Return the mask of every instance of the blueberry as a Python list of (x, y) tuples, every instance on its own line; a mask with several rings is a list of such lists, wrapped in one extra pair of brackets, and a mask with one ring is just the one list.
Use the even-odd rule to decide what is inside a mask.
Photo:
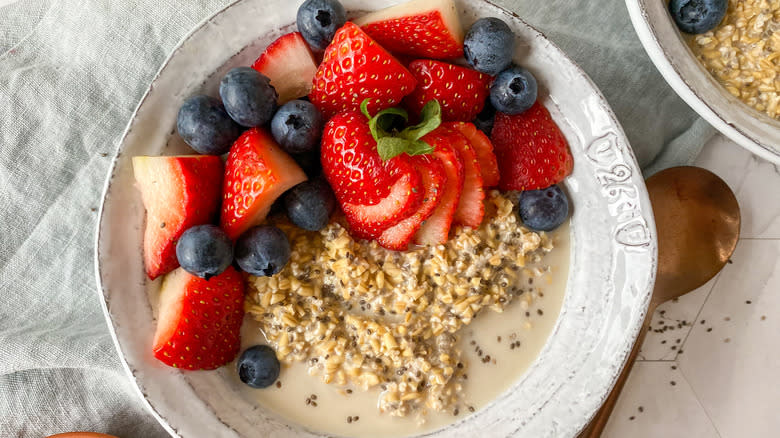
[(513, 66), (508, 69), (501, 72), (495, 79), (490, 89), (490, 101), (496, 110), (512, 115), (521, 113), (527, 110), (533, 105), (537, 98), (537, 83), (535, 77), (527, 70), (521, 67)]
[(336, 202), (335, 197), (328, 183), (322, 178), (317, 178), (312, 180), (306, 181), (297, 185), (285, 194), (285, 205), (288, 217), (294, 224), (303, 229), (311, 231), (319, 231), (327, 225), (331, 214), (335, 208)]
[(345, 24), (346, 20), (346, 11), (340, 2), (336, 0), (306, 0), (299, 8), (297, 12), (296, 22), (298, 30), (312, 49), (321, 51), (325, 49), (330, 43), (337, 30)]
[(244, 127), (251, 127), (264, 125), (270, 121), (277, 107), (278, 94), (270, 83), (270, 79), (266, 76), (249, 67), (238, 67), (230, 70), (223, 78), (220, 83), (219, 92), (227, 112), (233, 120)]
[(473, 68), (481, 72), (494, 76), (510, 65), (514, 51), (514, 35), (508, 24), (497, 18), (490, 17), (477, 20), (472, 26), (466, 35), (464, 41), (464, 55), (466, 59)]
[(691, 34), (700, 34), (714, 29), (723, 19), (727, 10), (728, 0), (671, 0), (669, 3), (669, 11), (678, 28), (684, 32)]
[(277, 379), (280, 373), (280, 364), (273, 349), (266, 345), (257, 345), (248, 348), (242, 353), (237, 362), (237, 368), (240, 380), (249, 386), (255, 388), (265, 388), (272, 385)]
[(234, 141), (238, 138), (242, 131), (241, 127), (232, 120), (219, 100), (205, 95), (196, 95), (186, 100), (179, 110), (177, 120), (177, 131), (184, 141), (199, 153), (209, 155), (220, 155), (227, 153)]
[(564, 222), (568, 216), (569, 208), (569, 202), (567, 197), (557, 184), (544, 189), (525, 191), (520, 194), (518, 211), (521, 221), (530, 229), (536, 231), (550, 231), (556, 228)]
[(487, 99), (484, 106), (483, 110), (477, 115), (473, 122), (476, 127), (480, 130), (484, 132), (488, 136), (490, 136), (492, 131), (493, 126), (496, 112), (496, 110), (491, 103), (489, 99)]
[(221, 274), (233, 261), (233, 247), (232, 242), (225, 232), (215, 225), (198, 225), (187, 229), (180, 237), (176, 245), (176, 255), (179, 263), (183, 269), (192, 274), (206, 279)]
[(300, 100), (289, 101), (278, 109), (271, 122), (271, 131), (274, 138), (284, 150), (291, 154), (295, 154), (310, 151), (317, 146), (321, 137), (324, 122), (322, 116), (317, 108), (309, 102)]
[(271, 276), (281, 271), (289, 260), (291, 251), (288, 239), (284, 232), (275, 226), (263, 225), (251, 228), (239, 237), (236, 243), (235, 254), (236, 262), (243, 271), (256, 276)]

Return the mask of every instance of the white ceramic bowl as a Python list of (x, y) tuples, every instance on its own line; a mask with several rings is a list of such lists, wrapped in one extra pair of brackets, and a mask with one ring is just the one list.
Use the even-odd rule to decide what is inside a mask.
[(696, 58), (686, 43), (668, 11), (666, 0), (625, 0), (634, 27), (639, 38), (650, 58), (668, 83), (685, 102), (714, 127), (740, 145), (757, 155), (772, 162), (780, 164), (780, 122), (750, 107), (734, 96), (718, 83)]
[[(551, 336), (536, 361), (519, 381), (485, 408), (430, 436), (440, 437), (571, 437), (584, 426), (603, 400), (627, 357), (644, 317), (654, 279), (657, 252), (655, 226), (642, 176), (623, 132), (604, 99), (587, 76), (552, 43), (513, 14), (483, 0), (457, 1), (464, 26), (483, 16), (497, 16), (510, 24), (519, 39), (516, 60), (534, 72), (539, 81), (541, 98), (561, 126), (570, 143), (575, 162), (574, 171), (565, 183), (572, 202), (570, 273), (562, 311)], [(276, 37), (293, 29), (297, 3), (284, 0), (240, 0), (205, 21), (180, 43), (156, 76), (127, 127), (107, 181), (98, 225), (96, 248), (97, 279), (106, 317), (124, 366), (156, 419), (175, 437), (250, 437), (317, 436), (262, 410), (239, 395), (239, 386), (227, 370), (183, 373), (158, 363), (151, 355), (151, 345), (155, 324), (152, 308), (160, 283), (146, 281), (142, 264), (141, 249), (144, 209), (132, 177), (131, 156), (170, 154), (188, 151), (174, 129), (178, 108), (186, 97), (204, 91), (215, 96), (219, 78), (232, 66), (247, 65)], [(382, 8), (399, 0), (373, 1), (341, 0), (349, 11)]]

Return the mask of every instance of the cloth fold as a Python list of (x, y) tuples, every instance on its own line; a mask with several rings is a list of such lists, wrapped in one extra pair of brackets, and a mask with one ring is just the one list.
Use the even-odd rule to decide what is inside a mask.
[[(144, 408), (120, 366), (101, 311), (94, 278), (93, 251), (96, 217), (105, 176), (124, 127), (156, 71), (174, 47), (196, 24), (230, 2), (226, 0), (196, 0), (184, 2), (85, 0), (21, 0), (0, 9), (0, 223), (0, 291), (0, 425), (0, 436), (39, 437), (72, 430), (92, 430), (126, 437), (162, 437), (167, 435)], [(641, 165), (653, 164), (653, 169), (689, 163), (714, 131), (693, 113), (664, 82), (646, 56), (633, 31), (622, 0), (505, 0), (498, 2), (544, 32), (586, 70), (607, 97), (629, 137)]]

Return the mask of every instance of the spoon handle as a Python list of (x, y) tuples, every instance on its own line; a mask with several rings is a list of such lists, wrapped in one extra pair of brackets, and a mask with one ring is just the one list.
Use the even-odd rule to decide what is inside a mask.
[(647, 327), (652, 317), (654, 307), (649, 309), (639, 334), (627, 361), (618, 377), (614, 386), (603, 404), (586, 428), (579, 434), (579, 438), (599, 438), (603, 431), (615, 406), (629, 375), (648, 330)]

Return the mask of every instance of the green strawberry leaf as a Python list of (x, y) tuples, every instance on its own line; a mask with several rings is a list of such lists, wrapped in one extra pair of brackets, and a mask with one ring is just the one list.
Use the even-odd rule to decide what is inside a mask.
[(437, 100), (434, 99), (426, 103), (421, 112), (421, 121), (419, 124), (408, 127), (401, 132), (400, 136), (412, 141), (418, 140), (438, 127), (442, 123), (441, 114), (441, 107)]
[(367, 109), (370, 99), (366, 98), (360, 105), (361, 112), (369, 119), (368, 125), (372, 136), (377, 141), (377, 150), (382, 160), (388, 160), (403, 153), (410, 155), (420, 155), (432, 153), (434, 148), (419, 139), (437, 128), (441, 123), (441, 108), (437, 100), (432, 100), (425, 104), (421, 112), (421, 120), (419, 124), (407, 127), (399, 132), (396, 128), (401, 118), (404, 125), (408, 120), (408, 113), (400, 108), (389, 108), (381, 111), (372, 117)]
[(385, 161), (397, 156), (407, 151), (409, 147), (410, 142), (406, 139), (395, 137), (382, 137), (377, 140), (377, 150), (381, 159)]

